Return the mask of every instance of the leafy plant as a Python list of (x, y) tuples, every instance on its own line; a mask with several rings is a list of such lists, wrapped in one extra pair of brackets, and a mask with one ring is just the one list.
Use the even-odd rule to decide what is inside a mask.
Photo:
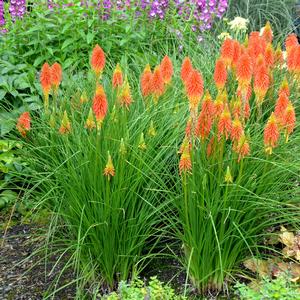
[(180, 296), (176, 296), (174, 290), (167, 285), (165, 285), (161, 282), (155, 277), (151, 277), (147, 287), (144, 282), (138, 279), (135, 280), (128, 284), (125, 282), (120, 282), (118, 292), (114, 292), (107, 296), (104, 296), (100, 299), (107, 300), (140, 300), (144, 299), (163, 300), (183, 300), (187, 298)]
[(286, 300), (295, 300), (300, 298), (300, 292), (299, 285), (295, 283), (291, 282), (287, 276), (281, 276), (273, 280), (268, 278), (264, 278), (259, 285), (254, 288), (246, 285), (238, 283), (235, 287), (236, 289), (236, 293), (241, 299), (250, 300), (258, 300), (262, 299), (271, 300), (279, 299)]

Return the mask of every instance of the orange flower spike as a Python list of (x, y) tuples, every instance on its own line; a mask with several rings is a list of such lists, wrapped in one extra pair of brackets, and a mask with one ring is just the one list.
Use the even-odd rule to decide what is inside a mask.
[(44, 104), (46, 112), (48, 111), (49, 103), (49, 95), (51, 88), (52, 83), (51, 80), (51, 68), (48, 63), (44, 63), (44, 64), (42, 67), (40, 74), (40, 81), (42, 88), (44, 96)]
[(288, 35), (285, 41), (285, 45), (287, 53), (289, 53), (294, 46), (298, 46), (299, 45), (297, 37), (295, 34), (291, 34), (289, 35)]
[(153, 91), (152, 84), (152, 79), (153, 75), (151, 71), (150, 65), (148, 64), (145, 68), (141, 76), (140, 85), (141, 85), (141, 89), (143, 97), (147, 97), (151, 95)]
[(274, 51), (272, 46), (273, 45), (269, 43), (266, 48), (265, 53), (265, 61), (267, 66), (269, 67), (273, 67), (274, 63)]
[(203, 112), (202, 110), (198, 118), (197, 123), (195, 130), (195, 134), (203, 140), (209, 136), (212, 127), (213, 121), (212, 116), (210, 115), (205, 114), (204, 110)]
[(110, 180), (111, 177), (115, 176), (115, 170), (112, 160), (110, 153), (108, 151), (108, 158), (107, 163), (104, 169), (103, 174), (105, 176)]
[(223, 43), (220, 50), (221, 56), (221, 57), (228, 68), (231, 64), (233, 59), (234, 51), (234, 43), (232, 39), (228, 38), (226, 38)]
[(214, 80), (217, 88), (218, 90), (222, 90), (224, 87), (226, 83), (227, 77), (227, 73), (226, 66), (223, 60), (222, 59), (218, 59), (215, 66), (214, 76)]
[(273, 34), (270, 22), (268, 20), (263, 30), (262, 36), (265, 40), (268, 43), (272, 43), (273, 38)]
[(232, 103), (232, 114), (234, 118), (239, 118), (241, 116), (242, 108), (242, 102), (240, 97), (237, 97)]
[(291, 47), (291, 48), (287, 54), (287, 67), (290, 73), (294, 73), (296, 69), (296, 60), (297, 50), (298, 46), (295, 46)]
[(91, 65), (92, 69), (95, 73), (97, 78), (98, 79), (101, 75), (105, 66), (106, 59), (105, 58), (105, 54), (102, 48), (97, 44), (94, 48), (92, 52), (91, 61)]
[[(214, 112), (215, 114), (214, 108), (214, 104), (213, 102), (210, 94), (209, 91), (207, 91), (204, 96), (202, 104), (202, 112), (206, 115), (211, 117), (212, 119), (214, 116)], [(223, 111), (223, 106), (222, 109)]]
[(174, 72), (173, 69), (173, 65), (171, 59), (166, 55), (163, 59), (160, 65), (161, 70), (163, 79), (165, 84), (169, 84), (170, 83)]
[(64, 111), (64, 112), (61, 125), (59, 129), (59, 133), (62, 134), (69, 134), (71, 131), (71, 124), (70, 122), (66, 111)]
[(284, 113), (286, 110), (289, 103), (289, 99), (287, 95), (285, 93), (281, 93), (279, 96), (277, 101), (275, 105), (275, 109), (274, 113), (276, 117), (280, 122), (282, 118)]
[(300, 73), (300, 46), (296, 47), (295, 59), (294, 63), (295, 75), (299, 77)]
[(225, 136), (226, 140), (227, 140), (230, 134), (232, 126), (231, 116), (227, 105), (226, 105), (221, 115), (217, 126), (218, 132), (218, 140), (220, 140), (222, 136)]
[(93, 101), (92, 108), (96, 118), (97, 125), (100, 129), (102, 124), (102, 123), (107, 113), (107, 106), (108, 106), (105, 92), (102, 86), (103, 85), (98, 85), (96, 89), (96, 92)]
[(94, 117), (92, 109), (90, 108), (88, 117), (85, 124), (85, 128), (89, 130), (91, 130), (95, 128), (96, 128), (96, 124), (94, 120)]
[(295, 110), (291, 102), (290, 101), (287, 107), (283, 116), (283, 125), (285, 129), (285, 134), (286, 142), (288, 142), (289, 135), (294, 131), (296, 120)]
[(220, 92), (217, 96), (217, 97), (214, 103), (214, 114), (216, 118), (220, 117), (220, 116), (222, 113), (224, 109), (224, 98)]
[(154, 97), (154, 102), (157, 103), (160, 96), (162, 96), (165, 90), (165, 86), (161, 70), (159, 66), (158, 66), (156, 67), (155, 67), (152, 79), (152, 86)]
[(232, 123), (232, 126), (230, 134), (232, 142), (238, 142), (240, 139), (244, 132), (242, 124), (240, 120), (236, 117)]
[(131, 93), (130, 86), (127, 80), (126, 80), (122, 89), (120, 96), (120, 105), (123, 106), (125, 106), (129, 111), (129, 107), (132, 102), (132, 98)]
[(192, 164), (190, 152), (189, 147), (184, 147), (180, 158), (179, 165), (179, 170), (180, 174), (185, 173), (191, 172), (192, 168)]
[(16, 126), (17, 129), (23, 137), (26, 137), (28, 131), (30, 130), (31, 126), (31, 120), (30, 113), (28, 112), (23, 112), (18, 119)]
[(190, 75), (186, 83), (186, 93), (189, 100), (191, 110), (196, 110), (203, 94), (204, 85), (202, 76), (200, 72), (196, 70), (193, 70)]
[(250, 154), (250, 147), (249, 142), (245, 135), (243, 134), (240, 138), (237, 144), (236, 149), (237, 152), (239, 156), (238, 157), (238, 162), (239, 162), (246, 156)]
[(290, 96), (290, 94), (289, 85), (286, 77), (285, 77), (281, 84), (279, 91), (279, 95), (283, 93), (288, 97)]
[(254, 75), (254, 90), (256, 97), (257, 102), (260, 104), (261, 104), (269, 88), (270, 84), (270, 79), (269, 77), (267, 68), (263, 65), (262, 65), (258, 67)]
[(240, 58), (238, 62), (236, 73), (237, 73), (237, 77), (239, 84), (242, 89), (246, 89), (250, 85), (252, 74), (253, 69), (253, 65), (250, 56), (246, 53), (240, 57)]
[(190, 74), (192, 73), (193, 69), (192, 63), (189, 57), (185, 57), (182, 64), (181, 69), (181, 78), (184, 83), (186, 83), (188, 78), (189, 78)]
[(232, 66), (234, 70), (235, 70), (237, 66), (237, 64), (241, 54), (241, 47), (238, 41), (234, 40), (233, 43), (233, 49)]
[(276, 118), (274, 113), (272, 113), (268, 121), (264, 130), (264, 141), (265, 149), (266, 153), (271, 154), (272, 154), (272, 149), (276, 147), (278, 141), (280, 136), (280, 134), (278, 126), (278, 122)]
[(123, 84), (123, 74), (120, 66), (119, 63), (118, 63), (113, 73), (112, 82), (113, 89), (114, 88), (118, 88), (122, 86)]
[(62, 68), (60, 64), (56, 62), (51, 67), (51, 82), (54, 92), (57, 92), (59, 86), (62, 80)]

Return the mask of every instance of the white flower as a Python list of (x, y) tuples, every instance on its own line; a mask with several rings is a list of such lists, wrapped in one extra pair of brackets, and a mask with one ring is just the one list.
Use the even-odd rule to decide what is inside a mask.
[(230, 27), (231, 30), (238, 31), (247, 31), (247, 26), (249, 22), (249, 20), (241, 17), (235, 17), (233, 20), (228, 23)]
[(230, 34), (227, 32), (223, 32), (219, 35), (218, 36), (219, 41), (220, 40), (224, 40), (228, 38), (231, 39), (232, 38)]

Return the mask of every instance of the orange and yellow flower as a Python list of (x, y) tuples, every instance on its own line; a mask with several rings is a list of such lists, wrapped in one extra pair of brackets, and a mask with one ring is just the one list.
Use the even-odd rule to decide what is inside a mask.
[(97, 78), (99, 78), (102, 73), (105, 66), (106, 59), (105, 58), (105, 54), (102, 48), (97, 44), (94, 48), (92, 52), (91, 61), (91, 65), (92, 69), (95, 73)]
[(268, 20), (264, 28), (262, 33), (262, 37), (266, 40), (267, 43), (272, 43), (273, 38), (273, 34), (270, 22)]
[(281, 123), (283, 115), (285, 112), (289, 103), (289, 99), (287, 95), (284, 93), (280, 93), (275, 105), (275, 108), (274, 113), (278, 121)]
[(265, 68), (267, 67), (263, 64), (256, 69), (254, 76), (254, 90), (256, 97), (256, 101), (260, 104), (261, 104), (269, 88), (270, 82), (270, 80), (267, 68)]
[(292, 49), (294, 46), (298, 46), (299, 45), (298, 40), (296, 34), (292, 34), (288, 35), (285, 41), (285, 45), (287, 53), (289, 53)]
[(252, 60), (251, 60), (250, 56), (246, 53), (240, 57), (240, 58), (238, 62), (237, 67), (236, 73), (238, 82), (241, 89), (242, 90), (246, 90), (250, 84), (252, 76), (253, 66)]
[(288, 141), (289, 136), (294, 130), (296, 123), (296, 119), (295, 110), (291, 102), (290, 101), (283, 115), (282, 122), (283, 120), (283, 126), (285, 130), (285, 134), (286, 142)]
[(30, 130), (31, 126), (31, 120), (30, 113), (28, 112), (23, 112), (18, 119), (16, 126), (16, 127), (20, 134), (24, 137), (26, 137), (28, 131)]
[(193, 70), (193, 68), (192, 63), (189, 57), (185, 57), (182, 64), (181, 69), (181, 78), (184, 83), (186, 83), (189, 77)]
[(238, 154), (238, 162), (240, 162), (244, 157), (249, 155), (250, 153), (250, 147), (249, 142), (246, 136), (243, 134), (240, 138), (237, 144), (234, 148), (233, 150)]
[(102, 86), (103, 85), (98, 85), (96, 89), (96, 92), (93, 101), (92, 107), (94, 114), (96, 118), (97, 125), (100, 129), (102, 124), (102, 123), (107, 113), (107, 110), (108, 106), (105, 92)]
[(60, 64), (56, 62), (51, 67), (51, 84), (55, 93), (56, 93), (60, 84), (62, 80), (62, 68)]
[(185, 85), (186, 89), (186, 93), (189, 100), (191, 110), (195, 110), (197, 108), (203, 94), (204, 85), (202, 76), (200, 72), (196, 70), (193, 70), (187, 80)]
[(227, 77), (227, 73), (226, 66), (223, 60), (222, 59), (218, 59), (215, 66), (214, 76), (214, 80), (217, 88), (218, 90), (222, 90), (224, 87), (226, 83)]
[(156, 67), (155, 67), (152, 79), (152, 89), (154, 97), (154, 102), (157, 103), (160, 96), (162, 96), (165, 90), (165, 86), (161, 70), (159, 66), (158, 66)]
[(64, 112), (60, 128), (59, 129), (59, 133), (62, 134), (69, 134), (71, 131), (71, 124), (70, 122), (66, 111), (64, 111)]
[(143, 97), (147, 97), (151, 95), (153, 91), (152, 83), (152, 79), (153, 75), (151, 71), (150, 65), (148, 63), (144, 70), (141, 76), (140, 83), (142, 93)]
[(232, 123), (231, 131), (230, 133), (231, 139), (233, 142), (237, 142), (239, 141), (241, 137), (244, 133), (243, 127), (241, 121), (237, 118), (236, 117)]
[(163, 79), (165, 84), (169, 84), (171, 81), (173, 74), (173, 65), (171, 59), (166, 55), (163, 59), (160, 65), (160, 67)]
[(277, 146), (277, 143), (279, 139), (280, 135), (279, 129), (278, 122), (274, 113), (272, 113), (266, 125), (264, 132), (264, 140), (265, 150), (267, 154), (272, 154), (272, 150)]
[(234, 51), (234, 44), (232, 39), (228, 38), (226, 38), (223, 43), (221, 47), (220, 54), (221, 52), (221, 57), (223, 60), (226, 66), (229, 67), (231, 64), (233, 59)]
[(111, 178), (111, 177), (115, 176), (115, 170), (112, 160), (110, 153), (108, 151), (108, 158), (107, 163), (103, 171), (103, 175), (107, 177), (109, 181)]
[(230, 134), (232, 126), (232, 122), (230, 113), (227, 105), (226, 105), (221, 115), (217, 126), (218, 136), (218, 140), (220, 140), (222, 136), (225, 136), (226, 140), (227, 140)]
[(181, 155), (179, 163), (179, 168), (180, 174), (184, 173), (191, 172), (192, 168), (192, 163), (191, 158), (190, 151), (188, 146), (184, 147), (182, 152)]
[(112, 82), (112, 83), (113, 88), (118, 88), (122, 86), (123, 84), (123, 75), (122, 70), (119, 64), (120, 63), (118, 63), (113, 73)]
[(96, 124), (94, 119), (94, 115), (92, 109), (90, 108), (88, 117), (85, 124), (85, 128), (89, 130), (93, 130), (92, 129), (96, 128)]
[(122, 88), (119, 98), (120, 105), (127, 108), (129, 111), (129, 107), (132, 102), (132, 98), (131, 93), (129, 82), (126, 80), (123, 87)]
[(49, 94), (52, 86), (51, 75), (51, 68), (48, 63), (44, 63), (44, 64), (42, 67), (40, 74), (40, 81), (42, 88), (44, 96), (44, 103), (46, 112), (47, 112), (49, 105)]

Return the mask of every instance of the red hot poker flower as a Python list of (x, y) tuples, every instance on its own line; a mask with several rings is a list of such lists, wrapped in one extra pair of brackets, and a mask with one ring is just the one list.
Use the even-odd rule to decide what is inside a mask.
[(95, 73), (97, 77), (99, 77), (103, 71), (103, 70), (105, 66), (106, 59), (105, 58), (105, 54), (102, 48), (97, 44), (94, 48), (92, 52), (91, 61), (91, 65), (92, 69)]
[(221, 47), (221, 51), (220, 49), (221, 54), (221, 58), (223, 59), (226, 66), (230, 66), (232, 62), (234, 53), (234, 44), (232, 39), (228, 38), (226, 39), (225, 39)]
[(17, 129), (24, 138), (29, 130), (30, 130), (31, 126), (31, 122), (30, 113), (28, 112), (23, 112), (18, 119), (16, 127)]
[(276, 118), (274, 113), (272, 113), (266, 125), (264, 132), (264, 140), (265, 150), (268, 154), (272, 154), (272, 149), (276, 147), (278, 141), (280, 136), (278, 125), (278, 122)]
[(231, 139), (233, 142), (237, 142), (239, 141), (241, 137), (244, 133), (243, 127), (241, 121), (237, 118), (236, 117), (232, 123), (231, 131), (230, 133)]
[(254, 75), (254, 91), (256, 95), (256, 99), (259, 104), (261, 104), (269, 88), (270, 82), (270, 80), (267, 68), (262, 63), (262, 65), (258, 67)]
[(295, 110), (291, 102), (290, 101), (287, 107), (283, 116), (283, 125), (285, 129), (285, 132), (286, 142), (288, 142), (289, 135), (294, 131), (296, 120)]
[(118, 63), (114, 71), (112, 79), (112, 84), (113, 88), (117, 88), (122, 86), (123, 82), (123, 74), (120, 66), (119, 63)]
[(62, 68), (60, 64), (56, 62), (51, 67), (51, 83), (53, 88), (56, 93), (57, 91), (57, 90), (62, 80)]
[(191, 61), (189, 57), (185, 57), (185, 59), (183, 61), (181, 69), (181, 78), (184, 83), (186, 83), (188, 78), (189, 78), (190, 75), (193, 70), (192, 62)]
[(141, 85), (141, 89), (143, 97), (147, 97), (150, 96), (153, 91), (152, 84), (152, 79), (153, 75), (151, 71), (150, 65), (148, 64), (145, 68), (141, 76), (140, 85)]
[(272, 43), (273, 35), (273, 34), (270, 22), (268, 21), (265, 26), (263, 30), (262, 36), (266, 41), (268, 43)]
[(169, 84), (171, 81), (173, 74), (173, 65), (171, 59), (166, 55), (163, 59), (160, 65), (161, 70), (163, 79), (165, 84)]
[(107, 102), (106, 95), (102, 86), (103, 85), (98, 85), (96, 89), (96, 92), (94, 97), (93, 102), (92, 108), (95, 115), (98, 127), (100, 128), (103, 121), (106, 115), (107, 111), (107, 106), (108, 106)]
[(125, 106), (129, 111), (129, 107), (132, 102), (132, 98), (130, 88), (130, 86), (127, 80), (126, 80), (123, 87), (119, 98), (121, 107), (122, 106)]
[(244, 53), (240, 58), (238, 62), (237, 68), (236, 72), (239, 85), (242, 90), (246, 90), (250, 84), (252, 75), (253, 67), (252, 61), (250, 57), (247, 53)]
[(275, 105), (275, 110), (274, 112), (277, 119), (280, 123), (282, 120), (283, 114), (284, 114), (286, 110), (289, 103), (289, 99), (287, 95), (285, 93), (281, 93), (279, 96), (277, 101)]
[(70, 122), (66, 111), (64, 111), (64, 113), (61, 125), (59, 129), (59, 132), (62, 134), (69, 134), (71, 131), (71, 124)]
[(224, 87), (226, 83), (227, 77), (227, 73), (226, 66), (223, 60), (222, 59), (218, 59), (215, 66), (214, 76), (214, 80), (217, 88), (219, 89), (217, 90), (222, 90)]
[(189, 147), (184, 147), (179, 163), (179, 168), (180, 174), (184, 173), (191, 172), (192, 168), (191, 156), (190, 154)]
[(159, 97), (162, 96), (165, 90), (165, 86), (161, 70), (159, 66), (158, 66), (156, 67), (155, 67), (152, 79), (152, 86), (154, 97), (154, 102), (157, 103)]
[(109, 181), (111, 177), (115, 176), (115, 170), (112, 160), (110, 153), (108, 151), (108, 158), (107, 163), (104, 169), (103, 174), (103, 175), (107, 176), (107, 177)]
[(195, 110), (197, 108), (203, 94), (204, 85), (201, 73), (197, 70), (193, 70), (190, 75), (186, 82), (186, 93), (190, 103), (190, 106), (191, 110)]
[(250, 146), (248, 140), (245, 135), (242, 135), (239, 140), (235, 148), (235, 149), (239, 156), (238, 157), (238, 162), (246, 156), (250, 154)]
[(44, 96), (44, 103), (46, 112), (47, 112), (49, 104), (49, 95), (51, 88), (52, 83), (51, 80), (51, 69), (48, 63), (44, 63), (44, 64), (42, 67), (40, 75), (40, 81), (42, 88)]
[(218, 132), (218, 140), (220, 140), (222, 136), (225, 136), (226, 140), (227, 140), (230, 134), (232, 126), (231, 116), (228, 108), (227, 105), (226, 105), (221, 115), (217, 126)]
[(285, 41), (285, 46), (288, 53), (289, 53), (291, 49), (295, 46), (298, 46), (299, 43), (298, 42), (297, 36), (295, 34), (291, 34), (289, 35), (288, 35)]

